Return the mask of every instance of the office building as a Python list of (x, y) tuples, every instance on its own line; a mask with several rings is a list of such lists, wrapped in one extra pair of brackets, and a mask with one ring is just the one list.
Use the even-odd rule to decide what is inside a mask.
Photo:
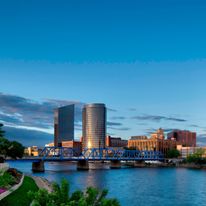
[(196, 133), (194, 132), (183, 130), (173, 130), (173, 131), (167, 134), (167, 139), (172, 139), (176, 140), (178, 145), (181, 145), (187, 147), (196, 147)]
[(89, 104), (84, 106), (82, 116), (83, 137), (83, 148), (105, 148), (106, 127), (106, 108), (104, 104), (96, 103), (94, 104)]
[(70, 105), (62, 107), (55, 109), (54, 114), (54, 145), (57, 146), (61, 146), (62, 141), (70, 141), (74, 140), (74, 104)]

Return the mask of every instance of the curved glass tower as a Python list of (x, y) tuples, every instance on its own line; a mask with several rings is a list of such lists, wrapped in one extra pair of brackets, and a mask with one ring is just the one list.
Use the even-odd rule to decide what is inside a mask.
[(84, 106), (82, 116), (83, 126), (83, 148), (105, 148), (106, 128), (106, 108), (104, 104), (96, 103), (94, 104), (88, 104)]

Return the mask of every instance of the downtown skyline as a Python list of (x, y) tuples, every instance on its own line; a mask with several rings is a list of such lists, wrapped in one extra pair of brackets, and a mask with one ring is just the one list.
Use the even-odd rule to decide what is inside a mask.
[[(166, 133), (174, 129), (185, 129), (197, 132), (197, 144), (205, 145), (206, 141), (206, 113), (205, 109), (206, 99), (204, 92), (206, 88), (205, 78), (206, 74), (206, 56), (205, 52), (206, 40), (205, 41), (206, 31), (204, 27), (206, 19), (206, 3), (200, 0), (196, 1), (155, 1), (117, 1), (113, 0), (104, 2), (90, 1), (63, 1), (59, 3), (55, 1), (43, 1), (41, 4), (35, 1), (9, 1), (0, 3), (0, 23), (2, 31), (0, 33), (0, 70), (1, 74), (0, 91), (0, 121), (4, 123), (8, 132), (14, 139), (26, 142), (30, 136), (35, 146), (44, 136), (46, 142), (53, 139), (53, 109), (75, 102), (77, 119), (75, 123), (75, 138), (79, 138), (81, 134), (81, 111), (83, 104), (92, 103), (105, 103), (108, 109), (107, 130), (109, 134), (127, 139), (133, 135), (148, 135), (162, 126)], [(21, 134), (25, 138), (20, 138)]]

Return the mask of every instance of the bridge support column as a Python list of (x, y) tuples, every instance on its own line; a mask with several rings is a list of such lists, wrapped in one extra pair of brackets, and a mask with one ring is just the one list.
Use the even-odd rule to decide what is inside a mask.
[(77, 170), (89, 170), (89, 164), (88, 160), (79, 160), (77, 163)]
[(110, 168), (113, 169), (117, 169), (121, 168), (121, 161), (119, 160), (111, 160), (110, 164)]
[(45, 171), (44, 162), (45, 161), (41, 160), (37, 162), (32, 162), (32, 171), (35, 172), (44, 172)]
[(144, 167), (145, 166), (145, 162), (142, 160), (138, 160), (137, 162), (137, 159), (134, 163), (134, 167)]

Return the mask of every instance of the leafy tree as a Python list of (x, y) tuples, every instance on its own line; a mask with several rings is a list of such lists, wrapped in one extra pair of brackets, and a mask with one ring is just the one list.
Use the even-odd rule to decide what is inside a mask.
[(14, 141), (10, 142), (10, 143), (7, 153), (8, 156), (15, 159), (18, 158), (22, 158), (24, 153), (24, 148), (21, 143), (20, 143), (16, 141)]
[(200, 148), (201, 149), (198, 149), (195, 153), (190, 155), (186, 158), (186, 162), (189, 163), (202, 164), (206, 164), (206, 158), (204, 158), (202, 157), (204, 153), (204, 150)]
[(50, 194), (46, 189), (41, 189), (37, 192), (29, 192), (28, 195), (31, 201), (32, 201), (31, 206), (120, 206), (119, 202), (115, 199), (109, 199), (105, 197), (108, 193), (107, 189), (100, 192), (100, 191), (95, 188), (90, 187), (88, 188), (87, 189), (85, 193), (79, 190), (75, 192), (71, 195), (71, 198), (69, 195), (69, 185), (67, 181), (63, 179), (60, 186), (54, 182), (53, 186), (53, 190)]
[(18, 158), (22, 158), (22, 157), (24, 153), (24, 148), (21, 143), (20, 143), (16, 141), (10, 141), (4, 137), (5, 132), (2, 130), (3, 124), (0, 123), (0, 155), (4, 157), (5, 159), (8, 156), (15, 159)]
[(176, 149), (172, 149), (168, 150), (168, 151), (166, 155), (167, 158), (176, 158), (180, 156), (180, 152)]
[(2, 129), (3, 125), (4, 124), (0, 123), (0, 137), (4, 137), (5, 130), (4, 132)]

